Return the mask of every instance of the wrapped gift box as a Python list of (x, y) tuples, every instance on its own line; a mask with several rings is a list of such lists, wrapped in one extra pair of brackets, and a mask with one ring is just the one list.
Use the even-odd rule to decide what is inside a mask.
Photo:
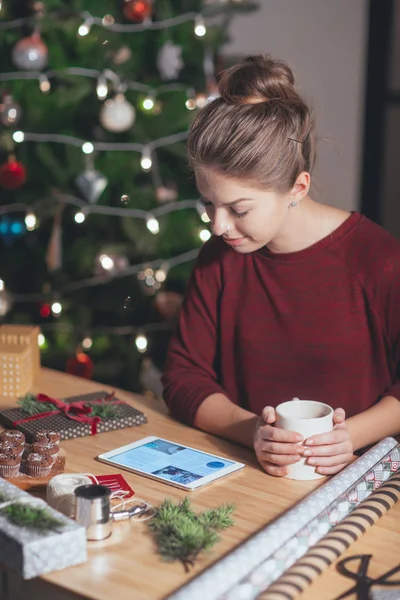
[[(87, 560), (86, 537), (85, 528), (52, 508), (43, 501), (38, 500), (0, 477), (0, 561), (16, 571), (24, 579), (29, 579), (46, 573), (82, 563)], [(36, 502), (33, 506), (45, 509), (47, 513), (59, 522), (56, 529), (40, 532), (31, 528), (18, 526), (10, 522), (1, 512), (1, 504), (9, 501), (23, 502), (25, 506), (29, 503)]]
[[(55, 431), (59, 433), (62, 440), (86, 436), (92, 434), (92, 428), (90, 424), (86, 423), (81, 423), (71, 419), (62, 413), (55, 413), (51, 415), (42, 417), (22, 423), (16, 425), (15, 422), (23, 419), (28, 416), (20, 407), (0, 410), (0, 423), (5, 427), (11, 429), (19, 429), (24, 433), (28, 442), (32, 442), (36, 433), (47, 430)], [(101, 419), (96, 428), (98, 433), (106, 432), (123, 428), (141, 425), (147, 422), (147, 417), (140, 411), (114, 397), (115, 404), (116, 418), (110, 419)], [(105, 390), (97, 392), (64, 399), (63, 402), (67, 404), (76, 402), (95, 403), (110, 396)], [(48, 404), (48, 410), (50, 411), (56, 408), (53, 404)]]

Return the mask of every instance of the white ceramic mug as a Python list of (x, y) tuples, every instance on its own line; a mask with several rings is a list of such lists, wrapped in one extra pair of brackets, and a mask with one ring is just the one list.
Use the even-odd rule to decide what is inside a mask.
[[(305, 440), (313, 435), (332, 431), (333, 427), (333, 409), (328, 405), (320, 402), (309, 400), (301, 400), (297, 398), (293, 398), (293, 400), (282, 403), (277, 406), (275, 410), (277, 419), (275, 425), (283, 429), (300, 433)], [(299, 461), (288, 466), (288, 471), (287, 478), (299, 480), (311, 480), (321, 478), (325, 476), (316, 472), (315, 467), (306, 463), (307, 456)]]

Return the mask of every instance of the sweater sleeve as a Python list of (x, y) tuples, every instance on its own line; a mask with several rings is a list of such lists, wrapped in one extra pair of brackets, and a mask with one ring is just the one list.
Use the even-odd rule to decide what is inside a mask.
[(384, 392), (381, 396), (392, 396), (400, 400), (400, 246), (396, 240), (396, 245), (392, 245), (391, 252), (386, 256), (388, 257), (379, 264), (379, 271), (376, 276), (375, 297), (377, 302), (378, 310), (381, 316), (383, 326), (386, 334), (388, 346), (391, 350), (391, 355), (393, 370), (395, 374), (391, 384)]
[(212, 238), (203, 246), (189, 282), (176, 329), (170, 341), (166, 363), (162, 379), (164, 390), (164, 399), (173, 417), (189, 424), (193, 424), (196, 413), (200, 405), (210, 394), (225, 392), (218, 382), (215, 367), (217, 356), (217, 318), (219, 298), (222, 287), (221, 268), (221, 240)]

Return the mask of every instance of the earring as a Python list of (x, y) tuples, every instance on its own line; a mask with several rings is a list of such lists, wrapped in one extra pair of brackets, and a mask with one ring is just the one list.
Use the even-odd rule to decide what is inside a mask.
[(297, 202), (296, 201), (292, 201), (289, 205), (289, 208), (292, 208), (296, 206), (297, 204)]

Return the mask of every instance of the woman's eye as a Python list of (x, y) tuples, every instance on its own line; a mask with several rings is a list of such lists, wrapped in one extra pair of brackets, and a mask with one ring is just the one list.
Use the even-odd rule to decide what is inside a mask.
[(232, 211), (234, 215), (238, 218), (242, 218), (246, 216), (247, 215), (249, 211), (240, 212)]
[(203, 198), (200, 198), (200, 202), (205, 206), (211, 206), (212, 204), (212, 203), (208, 201)]

